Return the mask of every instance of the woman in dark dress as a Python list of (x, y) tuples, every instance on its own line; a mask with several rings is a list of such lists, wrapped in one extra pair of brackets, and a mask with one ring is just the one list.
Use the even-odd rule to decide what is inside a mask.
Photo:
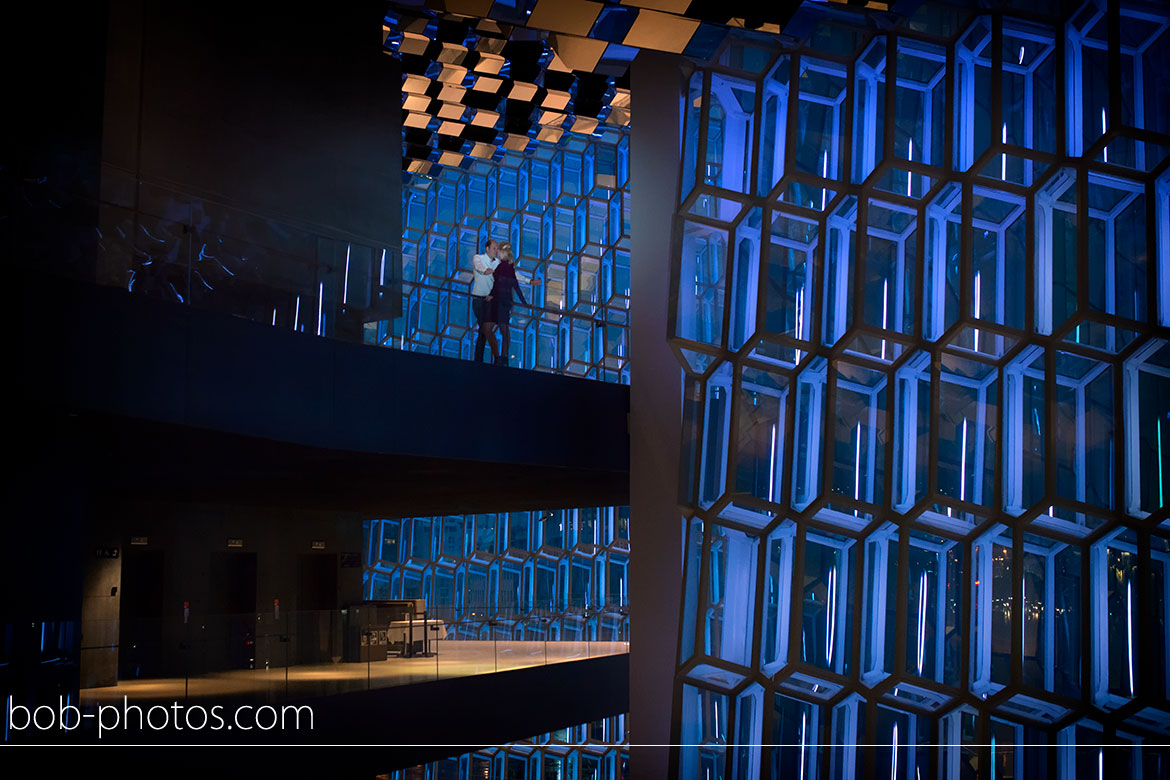
[[(517, 296), (522, 303), (527, 305), (514, 269), (514, 252), (509, 242), (499, 246), (499, 263), (494, 272), (494, 282), (489, 303), (491, 311), (489, 320), (500, 332), (500, 346), (498, 354), (493, 351), (494, 362), (498, 365), (507, 365), (509, 358), (510, 334), (510, 316), (513, 303), (513, 295)], [(489, 342), (494, 346), (495, 340), (494, 335)]]

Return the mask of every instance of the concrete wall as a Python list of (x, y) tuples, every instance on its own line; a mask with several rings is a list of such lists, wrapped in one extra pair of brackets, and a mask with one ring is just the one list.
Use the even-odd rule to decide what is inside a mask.
[[(668, 345), (672, 256), (673, 212), (677, 199), (681, 131), (680, 110), (683, 88), (679, 58), (643, 50), (632, 65), (633, 120), (631, 149), (632, 297), (635, 303), (631, 308), (631, 461), (630, 465), (631, 567), (631, 721), (640, 745), (668, 745), (677, 741), (677, 730), (672, 731), (672, 694), (678, 642), (681, 589), (682, 526), (678, 507), (682, 408), (682, 371)], [(631, 778), (654, 780), (671, 776), (668, 747), (632, 747)]]

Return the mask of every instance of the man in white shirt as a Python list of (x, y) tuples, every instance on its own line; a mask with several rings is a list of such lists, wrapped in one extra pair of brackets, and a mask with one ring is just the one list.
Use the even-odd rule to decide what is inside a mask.
[(474, 255), (472, 259), (473, 275), (471, 294), (472, 310), (478, 325), (478, 332), (474, 348), (474, 359), (478, 362), (483, 362), (485, 348), (487, 344), (489, 324), (486, 320), (488, 313), (488, 297), (491, 293), (494, 282), (493, 273), (499, 262), (497, 257), (499, 244), (493, 239), (489, 239), (485, 244), (483, 253)]
[[(471, 294), (472, 310), (478, 324), (478, 332), (474, 350), (474, 360), (483, 363), (485, 348), (491, 338), (493, 358), (495, 354), (495, 336), (489, 332), (490, 323), (486, 322), (490, 309), (490, 298), (494, 283), (493, 273), (499, 264), (499, 242), (491, 238), (484, 244), (484, 252), (472, 257), (473, 276)], [(517, 280), (522, 284), (534, 284), (534, 277), (517, 270)], [(501, 327), (509, 327), (506, 322)]]

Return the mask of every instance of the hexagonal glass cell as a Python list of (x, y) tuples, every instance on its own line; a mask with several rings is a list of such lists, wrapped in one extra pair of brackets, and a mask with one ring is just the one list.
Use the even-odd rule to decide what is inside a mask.
[(763, 688), (756, 682), (745, 688), (737, 697), (735, 718), (736, 748), (733, 755), (732, 777), (736, 780), (753, 780), (762, 776), (760, 765), (760, 747), (762, 743), (763, 706), (764, 696)]
[(1046, 409), (1044, 355), (1042, 347), (1034, 346), (1025, 349), (1005, 368), (1004, 507), (1008, 513), (1019, 515), (1043, 499), (1046, 493), (1045, 459), (1046, 447), (1046, 435), (1049, 425)]
[(771, 749), (770, 774), (771, 778), (814, 777), (819, 756), (820, 706), (797, 698), (774, 693), (771, 720), (772, 728), (770, 739)]
[(749, 211), (735, 228), (732, 278), (730, 287), (731, 311), (731, 331), (729, 341), (729, 349), (738, 350), (757, 333), (759, 315), (760, 256), (762, 244), (762, 209), (757, 207)]
[(961, 687), (960, 667), (965, 650), (961, 625), (961, 608), (964, 585), (964, 559), (963, 546), (953, 540), (916, 530), (911, 530), (907, 565), (908, 593), (904, 631), (907, 652), (905, 671), (920, 677), (953, 687)]
[(972, 580), (971, 667), (970, 687), (972, 692), (985, 698), (997, 692), (1010, 682), (1012, 658), (1017, 641), (1015, 612), (1012, 608), (1013, 558), (1012, 530), (997, 524), (978, 537), (972, 545), (970, 576)]
[(817, 514), (820, 519), (849, 527), (864, 526), (873, 515), (866, 505), (884, 506), (884, 486), (886, 431), (887, 376), (885, 372), (843, 362), (837, 362), (834, 373), (835, 407), (830, 423), (828, 443), (832, 447), (829, 478), (828, 495), (834, 503)]
[(723, 322), (724, 294), (727, 271), (728, 232), (698, 222), (686, 221), (683, 226), (682, 247), (682, 268), (679, 278), (679, 294), (677, 300), (677, 319), (674, 333), (675, 337), (720, 347), (723, 339)]
[(704, 619), (701, 635), (704, 643), (704, 654), (743, 666), (749, 665), (752, 653), (755, 594), (754, 584), (759, 538), (715, 524), (709, 524), (707, 585), (702, 612)]
[[(765, 307), (763, 329), (770, 334), (782, 335), (805, 342), (811, 341), (814, 254), (817, 250), (820, 235), (818, 223), (776, 211), (772, 211), (767, 273), (762, 296)], [(801, 355), (799, 348), (794, 357), (794, 363), (799, 363)]]
[(1138, 421), (1125, 426), (1126, 465), (1125, 480), (1126, 507), (1128, 514), (1143, 518), (1165, 507), (1165, 493), (1170, 484), (1170, 459), (1163, 450), (1170, 445), (1170, 344), (1155, 338), (1137, 350), (1124, 362), (1123, 377), (1124, 411), (1127, 420)]
[[(1114, 507), (1115, 424), (1114, 419), (1114, 372), (1110, 364), (1068, 352), (1057, 352), (1055, 363), (1057, 389), (1055, 403), (1056, 492), (1059, 497), (1085, 503), (1106, 510)], [(1084, 517), (1078, 524), (1084, 525), (1088, 520)]]
[(1139, 619), (1138, 602), (1142, 597), (1142, 584), (1139, 579), (1137, 535), (1133, 530), (1122, 527), (1114, 530), (1092, 545), (1089, 552), (1091, 595), (1092, 599), (1090, 622), (1093, 640), (1092, 673), (1093, 699), (1098, 706), (1108, 710), (1120, 707), (1136, 696), (1139, 689), (1139, 664), (1144, 651), (1139, 642), (1136, 623)]
[[(745, 494), (779, 504), (784, 465), (783, 461), (789, 391), (789, 376), (744, 365), (740, 370), (737, 390), (738, 402), (735, 406), (735, 431), (736, 451), (733, 490), (738, 494)], [(767, 515), (761, 515), (752, 523), (761, 527), (772, 519)], [(753, 517), (744, 517), (745, 521), (752, 522)]]
[(992, 716), (990, 720), (989, 735), (989, 754), (992, 765), (991, 771), (997, 777), (1007, 778), (1040, 777), (1046, 775), (1050, 752), (1045, 746), (1048, 737), (1044, 732), (1033, 727)]
[(841, 63), (801, 55), (797, 64), (797, 101), (796, 133), (789, 151), (791, 171), (795, 174), (780, 191), (780, 201), (823, 212), (836, 194), (829, 182), (843, 178), (843, 159), (846, 135), (843, 131), (846, 113), (847, 84), (846, 69)]
[(1071, 699), (1079, 698), (1081, 690), (1081, 650), (1083, 626), (1081, 618), (1081, 548), (1034, 534), (1025, 534), (1023, 538), (1022, 589), (1022, 682), (1029, 687), (1053, 692)]
[(785, 521), (769, 534), (765, 542), (766, 565), (761, 644), (761, 669), (766, 676), (772, 676), (787, 663), (792, 601), (793, 561), (796, 525), (791, 521)]
[(824, 295), (824, 325), (823, 342), (827, 345), (835, 344), (845, 333), (852, 323), (852, 308), (855, 261), (857, 249), (857, 197), (848, 195), (828, 218), (828, 243), (826, 247)]
[(898, 632), (896, 628), (898, 565), (898, 533), (893, 523), (886, 523), (866, 538), (864, 546), (864, 598), (861, 639), (862, 643), (861, 679), (868, 686), (873, 687), (894, 671), (895, 644)]
[(823, 425), (828, 361), (819, 357), (814, 359), (797, 375), (793, 440), (793, 471), (791, 505), (798, 511), (802, 510), (820, 495), (821, 487)]
[(885, 93), (887, 78), (887, 37), (876, 36), (866, 50), (855, 63), (852, 150), (852, 183), (861, 184), (882, 161), (885, 148), (886, 118), (886, 106)]
[[(826, 532), (808, 530), (804, 542), (804, 571), (801, 580), (801, 660), (820, 668), (840, 674), (848, 674), (852, 666), (853, 608), (852, 594), (857, 573), (857, 539)], [(783, 660), (778, 651), (777, 660)]]
[(739, 193), (750, 193), (755, 125), (754, 113), (756, 85), (752, 82), (721, 74), (711, 74), (709, 85), (709, 108), (704, 112), (706, 140), (702, 180), (704, 184)]
[(729, 436), (731, 421), (732, 391), (732, 366), (724, 363), (707, 378), (703, 404), (703, 438), (700, 451), (700, 467), (699, 504), (705, 508), (711, 506), (726, 492), (728, 459)]
[(726, 766), (730, 699), (728, 695), (695, 686), (684, 684), (682, 688), (682, 742), (686, 745), (679, 750), (679, 771), (681, 777), (710, 778), (725, 777)]
[(758, 164), (756, 194), (760, 196), (767, 196), (776, 186), (784, 175), (787, 146), (787, 121), (792, 62), (790, 56), (782, 55), (764, 78), (762, 84), (759, 160)]

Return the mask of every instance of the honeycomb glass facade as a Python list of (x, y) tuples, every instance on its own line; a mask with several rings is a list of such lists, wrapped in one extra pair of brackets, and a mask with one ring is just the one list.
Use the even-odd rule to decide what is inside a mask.
[(671, 343), (685, 372), (683, 490), (686, 518), (684, 604), (676, 683), (678, 777), (1094, 777), (1111, 766), (1127, 777), (1166, 777), (1167, 754), (1154, 747), (1170, 736), (1170, 527), (1164, 497), (1170, 475), (1170, 164), (1170, 12), (1164, 4), (1091, 1), (1051, 17), (1049, 2), (991, 14), (928, 3), (894, 33), (819, 23), (804, 47), (757, 35), (732, 41), (685, 86)]
[(403, 319), (368, 325), (367, 340), (412, 351), (471, 359), (477, 332), (469, 295), (472, 276), (471, 259), (492, 238), (513, 244), (519, 271), (533, 280), (521, 288), (531, 306), (517, 304), (512, 316), (509, 365), (628, 384), (629, 246), (629, 142), (627, 129), (606, 127), (591, 135), (565, 133), (557, 144), (533, 141), (528, 152), (501, 151), (499, 161), (466, 161), (463, 167), (435, 166), (436, 176), (406, 173), (403, 188)]
[(509, 639), (531, 641), (629, 641), (628, 595), (629, 537), (628, 507), (593, 507), (563, 510), (496, 513), (456, 516), (373, 520), (366, 523), (365, 596), (371, 599), (424, 599), (430, 615), (446, 621), (450, 639)]
[(388, 780), (622, 780), (628, 776), (629, 746), (627, 715), (621, 714), (539, 735), (528, 740), (488, 748), (381, 775)]

